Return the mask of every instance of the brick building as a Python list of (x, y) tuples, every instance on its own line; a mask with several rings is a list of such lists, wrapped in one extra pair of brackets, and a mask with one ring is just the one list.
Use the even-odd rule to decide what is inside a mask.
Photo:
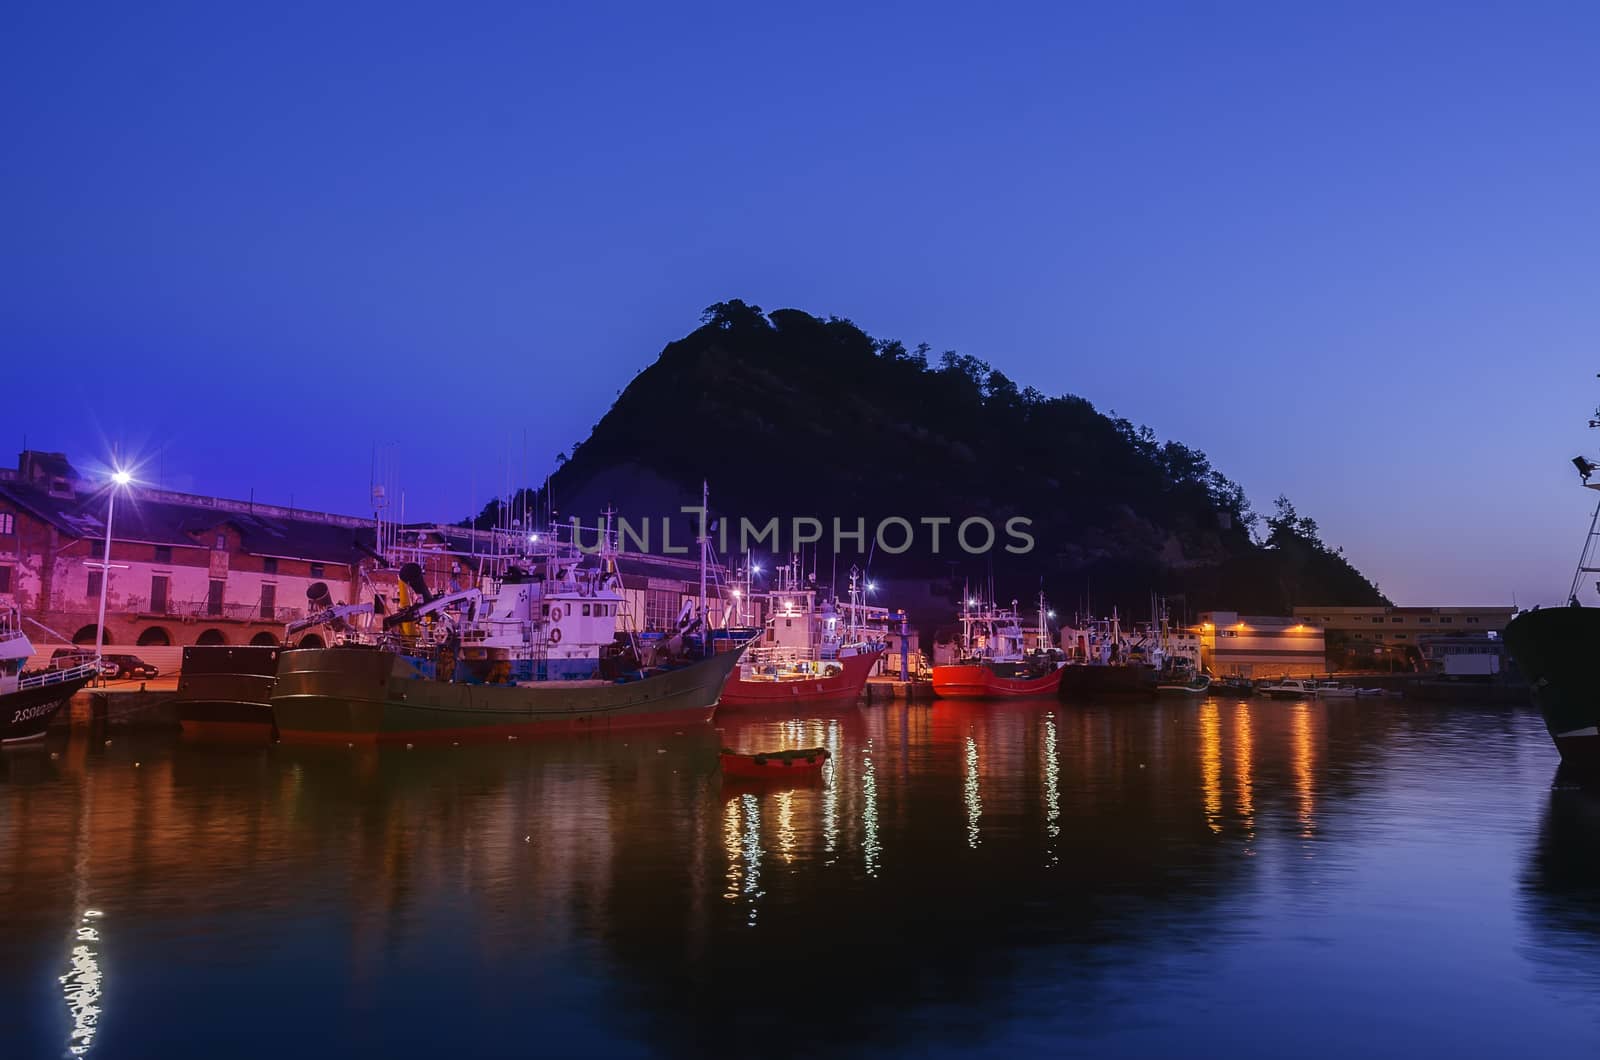
[(27, 451), (20, 455), (16, 471), (0, 468), (0, 604), (16, 605), (34, 642), (94, 644), (102, 576), (109, 574), (105, 642), (110, 646), (178, 646), (196, 643), (275, 643), (285, 622), (304, 613), (308, 585), (325, 581), (336, 601), (347, 600), (362, 563), (375, 567), (373, 520), (131, 486), (117, 494), (109, 572), (102, 571), (108, 486), (86, 479), (60, 454)]

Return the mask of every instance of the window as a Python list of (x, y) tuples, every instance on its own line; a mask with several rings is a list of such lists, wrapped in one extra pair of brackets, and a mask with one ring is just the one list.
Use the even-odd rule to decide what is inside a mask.
[(1443, 624), (1449, 624), (1453, 623), (1453, 618), (1449, 617), (1440, 617), (1439, 621)]
[(1403, 618), (1398, 616), (1391, 618), (1391, 622), (1395, 624), (1399, 624), (1403, 622)]
[(213, 616), (220, 616), (223, 612), (223, 597), (225, 581), (214, 579), (209, 582), (207, 602), (207, 614)]
[(275, 601), (276, 585), (270, 584), (264, 584), (262, 588), (260, 606), (260, 618), (267, 620), (274, 620), (276, 613)]
[(227, 549), (227, 541), (225, 533), (217, 533), (214, 548), (219, 551)]
[(1395, 639), (1407, 639), (1407, 634), (1403, 633), (1395, 633)]
[(14, 524), (14, 517), (13, 513), (5, 512), (0, 512), (0, 535), (9, 535), (15, 533)]
[(645, 605), (644, 626), (645, 630), (666, 630), (675, 626), (679, 604), (679, 593), (669, 590), (645, 589)]
[(263, 567), (263, 573), (267, 575), (278, 575), (278, 559), (271, 557), (267, 557), (262, 559)]
[(172, 563), (172, 548), (169, 546), (156, 546), (154, 550), (154, 562), (158, 564), (169, 565)]
[(168, 605), (169, 577), (161, 575), (152, 576), (150, 600), (150, 608), (152, 613), (163, 614), (167, 612)]
[(103, 539), (96, 538), (90, 541), (90, 554), (91, 558), (99, 560), (104, 558), (105, 547), (105, 543)]
[(542, 605), (541, 613), (542, 617), (548, 617), (550, 613), (550, 605), (546, 603)]
[(1479, 618), (1470, 616), (1465, 618), (1465, 622), (1469, 624), (1479, 624)]
[(87, 594), (91, 597), (98, 597), (102, 589), (103, 571), (93, 570), (88, 573)]
[(8, 566), (0, 566), (0, 593), (10, 593), (12, 590), (12, 567)]
[(1421, 617), (1419, 620), (1420, 623), (1427, 624), (1432, 622), (1431, 618), (1427, 617)]
[(582, 605), (582, 617), (592, 617), (591, 612), (591, 605), (586, 603)]
[(312, 563), (310, 566), (310, 576), (314, 578), (323, 578), (325, 574), (324, 564), (318, 563)]

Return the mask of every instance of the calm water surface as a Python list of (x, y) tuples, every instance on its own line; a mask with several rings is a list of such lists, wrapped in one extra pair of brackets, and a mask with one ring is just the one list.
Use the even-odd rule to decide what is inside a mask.
[[(196, 746), (174, 738), (54, 736), (46, 748), (0, 756), (0, 1057), (359, 1055), (415, 1056), (860, 1054), (1304, 1057), (1370, 1055), (1600, 1056), (1600, 797), (1556, 784), (1556, 756), (1534, 713), (1390, 703), (1211, 702), (1093, 707), (971, 703), (868, 707), (819, 718), (718, 719), (722, 728), (394, 751)], [(817, 742), (833, 748), (836, 765), (818, 785), (786, 790), (725, 786), (715, 768), (719, 742), (750, 750)]]

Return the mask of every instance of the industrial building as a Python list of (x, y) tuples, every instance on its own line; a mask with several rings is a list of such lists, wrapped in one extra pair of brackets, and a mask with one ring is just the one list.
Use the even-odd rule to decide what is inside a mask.
[(1325, 673), (1327, 669), (1324, 632), (1320, 626), (1299, 618), (1243, 615), (1229, 611), (1213, 611), (1200, 614), (1201, 662), (1216, 676), (1241, 676), (1255, 679), (1281, 676), (1302, 677)]

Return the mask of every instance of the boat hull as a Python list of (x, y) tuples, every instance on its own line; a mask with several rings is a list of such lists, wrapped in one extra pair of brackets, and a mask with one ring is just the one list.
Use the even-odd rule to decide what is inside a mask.
[(727, 652), (629, 682), (551, 681), (522, 685), (497, 685), (439, 681), (426, 676), (404, 656), (377, 649), (341, 647), (287, 650), (282, 654), (270, 705), (281, 741), (290, 743), (389, 742), (559, 734), (634, 727), (706, 723), (712, 717), (720, 691), (741, 653)]
[(0, 744), (15, 744), (42, 738), (54, 718), (73, 695), (86, 686), (95, 676), (94, 664), (77, 667), (80, 673), (49, 684), (25, 688), (0, 696)]
[(859, 699), (872, 669), (883, 656), (883, 651), (838, 659), (841, 671), (833, 676), (792, 680), (765, 680), (748, 678), (735, 670), (723, 689), (718, 709), (725, 712), (731, 710), (754, 710), (795, 706), (850, 705)]
[(1565, 764), (1589, 772), (1600, 772), (1600, 678), (1593, 666), (1594, 653), (1600, 645), (1600, 608), (1560, 607), (1519, 613), (1504, 630), (1506, 646), (1530, 688), (1531, 695)]
[(1014, 698), (1056, 695), (1062, 680), (1063, 668), (1058, 668), (1044, 675), (1036, 677), (1002, 675), (984, 664), (953, 664), (933, 667), (931, 678), (935, 694), (942, 698)]
[(276, 683), (279, 659), (285, 650), (277, 646), (253, 646), (200, 645), (185, 647), (175, 703), (178, 719), (185, 734), (206, 738), (270, 738), (274, 727), (270, 699)]
[(1075, 664), (1062, 668), (1061, 691), (1064, 699), (1090, 699), (1106, 697), (1136, 697), (1153, 696), (1157, 694), (1158, 674), (1154, 668), (1134, 665), (1097, 665)]
[(831, 755), (826, 749), (813, 748), (786, 754), (746, 754), (724, 751), (719, 755), (719, 763), (725, 779), (751, 781), (787, 781), (812, 779), (819, 775)]

